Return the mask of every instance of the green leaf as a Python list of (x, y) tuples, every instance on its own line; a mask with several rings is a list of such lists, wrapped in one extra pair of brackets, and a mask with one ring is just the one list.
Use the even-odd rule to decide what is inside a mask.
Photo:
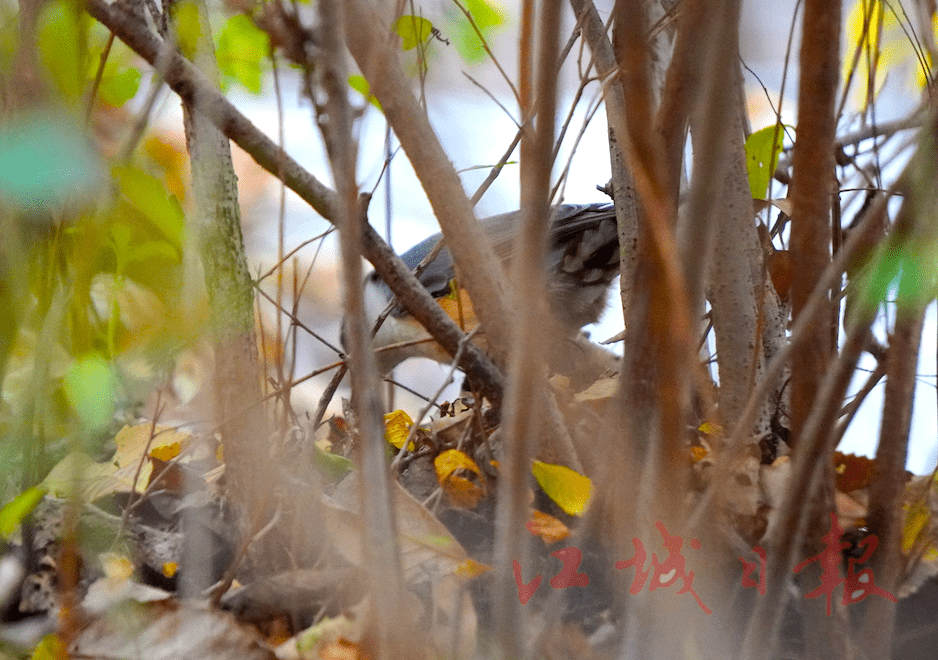
[(142, 491), (148, 483), (153, 471), (153, 463), (147, 460), (119, 467), (112, 460), (99, 463), (94, 462), (86, 453), (75, 451), (65, 456), (59, 463), (55, 465), (43, 481), (43, 485), (56, 497), (76, 497), (82, 501), (93, 502), (102, 497), (118, 492)]
[(401, 50), (408, 51), (424, 43), (429, 37), (432, 31), (432, 23), (428, 20), (422, 17), (411, 15), (403, 15), (397, 21), (394, 29), (403, 41)]
[(218, 36), (218, 64), (221, 72), (225, 77), (235, 80), (245, 88), (255, 94), (262, 92), (262, 77), (270, 50), (269, 35), (257, 27), (251, 19), (244, 15), (235, 15), (228, 20)]
[(24, 518), (29, 515), (42, 500), (48, 490), (37, 486), (28, 489), (20, 494), (0, 510), (0, 537), (8, 539)]
[(34, 649), (29, 660), (57, 660), (61, 658), (67, 657), (67, 647), (65, 643), (57, 634), (53, 633), (45, 636)]
[(765, 199), (769, 182), (774, 171), (783, 148), (784, 132), (782, 125), (771, 125), (751, 134), (747, 140), (745, 146), (748, 176), (753, 199)]
[(354, 468), (354, 463), (345, 457), (323, 450), (313, 444), (313, 463), (318, 472), (332, 481), (337, 482)]
[(935, 299), (938, 280), (938, 261), (934, 245), (908, 242), (899, 247), (887, 246), (879, 251), (858, 283), (859, 291), (851, 297), (851, 305), (867, 313), (873, 313), (877, 307), (893, 299), (898, 307), (917, 307), (927, 305), (930, 301)]
[(83, 15), (76, 12), (76, 4), (60, 0), (56, 0), (46, 4), (40, 15), (37, 41), (41, 58), (57, 88), (65, 99), (71, 102), (77, 101), (81, 98), (86, 80), (81, 53), (84, 49), (78, 46), (85, 40), (86, 32), (83, 28)]
[(367, 100), (379, 110), (382, 110), (381, 106), (377, 99), (370, 93), (370, 86), (367, 80), (362, 75), (351, 75), (348, 81), (350, 86), (355, 90), (362, 94)]
[(590, 479), (565, 466), (549, 464), (538, 461), (534, 461), (532, 472), (537, 482), (548, 496), (569, 515), (581, 515), (585, 510), (590, 498), (592, 490), (592, 484)]
[[(474, 22), (487, 42), (505, 23), (505, 13), (503, 9), (495, 4), (494, 0), (467, 0), (465, 5), (472, 17)], [(487, 57), (482, 41), (468, 20), (460, 13), (453, 30), (455, 45), (458, 52), (468, 63), (479, 63)]]
[(181, 2), (175, 6), (175, 25), (179, 48), (185, 56), (191, 59), (198, 50), (198, 44), (202, 34), (197, 5), (193, 2)]
[(126, 200), (149, 220), (152, 224), (168, 241), (171, 246), (181, 255), (181, 249), (185, 218), (182, 208), (175, 196), (169, 195), (160, 179), (135, 168), (114, 168), (113, 173)]
[(902, 307), (918, 308), (923, 307), (935, 299), (936, 291), (936, 258), (935, 247), (931, 245), (926, 245), (917, 241), (913, 243), (906, 243), (901, 251), (899, 262), (899, 271), (896, 300), (897, 306)]
[(75, 361), (66, 374), (64, 382), (64, 389), (66, 397), (86, 428), (93, 431), (105, 428), (109, 423), (113, 415), (115, 398), (115, 380), (110, 367), (104, 359), (96, 355), (90, 355)]
[(119, 107), (135, 96), (139, 88), (141, 77), (140, 71), (133, 67), (121, 69), (117, 67), (113, 67), (108, 64), (105, 68), (98, 91), (99, 96), (108, 104), (115, 107)]

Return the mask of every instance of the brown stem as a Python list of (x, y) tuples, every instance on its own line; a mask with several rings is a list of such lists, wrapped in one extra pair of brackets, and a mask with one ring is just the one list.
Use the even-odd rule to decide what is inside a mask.
[[(791, 196), (793, 203), (790, 252), (795, 266), (791, 290), (793, 320), (798, 320), (820, 276), (830, 261), (830, 201), (835, 179), (833, 158), (835, 134), (834, 106), (839, 72), (840, 19), (841, 7), (823, 0), (806, 0), (800, 60), (801, 64), (797, 140), (794, 151)], [(826, 318), (811, 325), (811, 339), (793, 360), (791, 383), (791, 438), (796, 444), (815, 400), (832, 351)]]
[(474, 215), (471, 204), (425, 113), (410, 91), (410, 85), (400, 66), (396, 44), (390, 40), (394, 35), (381, 20), (370, 2), (366, 0), (348, 0), (348, 9), (356, 18), (354, 25), (347, 25), (346, 42), (351, 53), (371, 86), (371, 91), (381, 104), (388, 122), (392, 127), (422, 184), (443, 232), (461, 277), (461, 283), (468, 291), (497, 361), (502, 361), (506, 351), (510, 316), (503, 289), (504, 270)]
[[(210, 85), (192, 65), (178, 54), (170, 53), (162, 70), (165, 81), (179, 96), (208, 117), (233, 141), (245, 151), (262, 167), (276, 177), (327, 220), (335, 221), (337, 200), (336, 194), (307, 171), (264, 134)], [(365, 226), (363, 242), (363, 255), (370, 261), (407, 310), (425, 326), (447, 352), (456, 355), (463, 333), (424, 289), (386, 243), (370, 226)], [(116, 5), (110, 5), (104, 0), (86, 0), (86, 10), (97, 20), (110, 29), (133, 50), (153, 65), (163, 52), (164, 44), (136, 17)], [(475, 377), (486, 397), (495, 403), (501, 401), (501, 376), (483, 352), (471, 346), (465, 351), (461, 365), (470, 377)]]

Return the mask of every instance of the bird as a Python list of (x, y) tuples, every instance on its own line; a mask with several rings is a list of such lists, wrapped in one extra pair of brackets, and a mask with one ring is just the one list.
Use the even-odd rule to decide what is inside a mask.
[[(562, 333), (576, 333), (584, 326), (597, 321), (606, 308), (609, 286), (619, 272), (619, 247), (615, 211), (613, 203), (563, 204), (551, 207), (550, 240), (544, 266), (550, 312)], [(425, 329), (400, 306), (396, 304), (375, 335), (372, 342), (377, 350), (403, 343), (408, 345), (377, 351), (378, 370), (385, 374), (409, 357), (424, 357), (448, 364), (451, 359), (436, 342), (418, 340), (430, 338)], [(468, 297), (455, 286), (455, 270), (451, 253), (445, 246), (417, 278), (424, 287), (465, 330), (471, 330), (476, 323)], [(521, 218), (520, 210), (485, 218), (480, 222), (498, 257), (503, 260), (507, 272)], [(375, 271), (366, 276), (364, 284), (365, 314), (373, 322), (393, 300), (393, 294)], [(401, 255), (402, 260), (412, 271), (429, 255), (443, 236), (437, 232)]]

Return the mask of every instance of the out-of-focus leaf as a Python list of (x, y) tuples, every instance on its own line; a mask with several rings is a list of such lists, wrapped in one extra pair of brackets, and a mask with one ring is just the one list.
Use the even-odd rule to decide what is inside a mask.
[(753, 203), (753, 212), (756, 216), (762, 211), (771, 206), (774, 206), (788, 216), (791, 217), (793, 209), (792, 203), (790, 199), (781, 198), (773, 199), (758, 199), (754, 198)]
[(762, 199), (766, 197), (769, 182), (774, 171), (783, 148), (784, 132), (782, 126), (772, 125), (751, 134), (745, 144), (748, 177), (753, 199)]
[(394, 28), (396, 33), (402, 38), (402, 50), (407, 51), (412, 49), (425, 42), (429, 37), (432, 31), (432, 23), (423, 17), (411, 15), (403, 15), (397, 21)]
[(354, 468), (354, 463), (350, 460), (344, 457), (324, 450), (314, 445), (313, 448), (313, 459), (314, 465), (319, 472), (328, 478), (334, 481), (338, 481)]
[[(494, 0), (466, 0), (465, 5), (472, 17), (475, 24), (487, 41), (505, 24), (505, 13), (502, 7), (498, 6)], [(483, 44), (478, 35), (464, 15), (460, 12), (452, 30), (457, 51), (469, 63), (479, 63), (487, 56)]]
[(18, 207), (34, 211), (96, 192), (103, 179), (103, 170), (99, 158), (90, 147), (81, 130), (65, 116), (50, 113), (36, 112), (28, 116), (11, 117), (0, 125), (0, 197)]
[[(281, 644), (277, 651), (277, 657), (286, 660), (313, 658), (328, 658), (332, 660), (342, 660), (346, 658), (361, 658), (354, 644), (364, 636), (363, 625), (359, 617), (349, 615), (341, 614), (335, 617), (326, 617)], [(340, 651), (334, 645), (339, 642), (345, 642), (348, 646)]]
[(185, 218), (182, 208), (175, 196), (169, 195), (159, 179), (133, 167), (114, 168), (113, 173), (120, 184), (120, 188), (125, 199), (150, 222), (169, 242), (173, 249), (177, 251), (177, 256), (181, 256), (182, 237)]
[(876, 471), (876, 465), (874, 460), (864, 456), (835, 452), (833, 458), (836, 489), (841, 492), (848, 493), (868, 486)]
[(97, 94), (106, 102), (115, 107), (119, 107), (135, 96), (139, 88), (141, 74), (138, 69), (130, 67), (117, 70), (113, 67), (106, 66)]
[(859, 292), (850, 294), (848, 303), (851, 307), (859, 305), (869, 314), (877, 307), (890, 299), (894, 299), (898, 306), (920, 306), (935, 298), (936, 290), (936, 280), (938, 276), (935, 249), (933, 245), (916, 242), (907, 242), (900, 247), (886, 246), (879, 250), (863, 277), (857, 283)]
[(534, 461), (533, 474), (537, 482), (548, 496), (569, 515), (582, 515), (585, 510), (590, 498), (592, 490), (592, 484), (590, 479), (565, 466), (550, 464), (539, 461)]
[[(907, 20), (903, 13), (897, 13), (894, 8), (880, 0), (857, 0), (846, 18), (847, 56), (843, 58), (842, 80), (847, 80), (854, 65), (853, 53), (860, 49), (852, 79), (853, 94), (858, 104), (864, 108), (876, 97), (893, 71), (913, 71), (915, 80), (909, 82), (920, 89), (929, 84), (933, 63), (928, 49), (922, 49), (916, 37), (903, 22)], [(938, 35), (938, 19), (932, 18), (932, 30)], [(871, 81), (876, 87), (870, 87)]]
[[(398, 539), (386, 539), (400, 548), (402, 576), (404, 582), (419, 593), (432, 585), (433, 605), (444, 621), (456, 622), (460, 633), (457, 647), (468, 655), (472, 655), (476, 631), (475, 615), (472, 606), (466, 607), (465, 572), (456, 570), (465, 567), (468, 554), (438, 519), (395, 482), (391, 486), (391, 504), (397, 524)], [(334, 499), (324, 500), (322, 509), (329, 538), (335, 548), (340, 548), (344, 559), (357, 567), (364, 567), (367, 555), (363, 546), (363, 523), (358, 514), (346, 507), (359, 507), (357, 486), (354, 480), (358, 475), (354, 473), (342, 482), (350, 487), (334, 492)]]
[(218, 47), (217, 54), (219, 69), (224, 76), (235, 80), (251, 93), (258, 94), (262, 91), (262, 77), (270, 50), (269, 35), (258, 28), (250, 18), (239, 14), (228, 19), (218, 36)]
[(699, 426), (698, 430), (709, 436), (717, 436), (722, 437), (724, 432), (722, 425), (711, 421), (706, 421)]
[(434, 460), (435, 471), (439, 482), (452, 501), (458, 506), (465, 508), (474, 508), (484, 494), (483, 488), (472, 479), (481, 480), (482, 476), (481, 472), (473, 459), (463, 452), (455, 449), (451, 449), (440, 453)]
[(197, 53), (199, 39), (202, 35), (198, 9), (194, 2), (185, 1), (174, 5), (174, 13), (176, 33), (180, 49), (186, 57), (191, 58)]
[[(183, 448), (191, 442), (191, 435), (187, 433), (168, 427), (158, 426), (154, 428), (148, 423), (131, 426), (124, 426), (115, 437), (116, 452), (113, 461), (119, 467), (135, 465), (139, 463), (146, 450), (148, 456), (164, 461), (168, 461), (177, 456)], [(151, 431), (153, 436), (151, 441)]]
[(48, 491), (43, 487), (33, 486), (17, 496), (0, 510), (0, 537), (7, 540), (13, 532), (26, 516), (34, 510)]
[(66, 397), (80, 418), (86, 429), (93, 431), (105, 428), (112, 418), (115, 404), (115, 381), (111, 368), (104, 359), (96, 355), (91, 355), (76, 360), (65, 375), (64, 386)]
[(58, 660), (67, 657), (67, 650), (65, 644), (57, 634), (51, 634), (45, 636), (34, 649), (30, 657), (31, 660)]
[(351, 75), (348, 81), (350, 86), (361, 94), (373, 105), (379, 110), (382, 110), (381, 106), (377, 99), (370, 92), (370, 86), (367, 80), (362, 75)]
[(483, 564), (471, 559), (467, 559), (456, 567), (455, 571), (457, 576), (467, 578), (475, 578), (493, 569), (490, 566)]
[[(118, 492), (142, 491), (149, 481), (153, 465), (147, 460), (137, 474), (137, 464), (118, 469), (113, 462), (96, 463), (88, 456), (81, 452), (72, 452), (60, 461), (50, 472), (42, 483), (55, 497), (68, 497), (77, 496), (80, 501), (93, 502), (102, 497)], [(138, 474), (136, 484), (132, 479)]]
[(614, 395), (618, 388), (618, 376), (598, 379), (584, 391), (575, 394), (575, 399), (579, 402), (586, 402), (595, 403), (608, 401)]
[(527, 530), (533, 535), (538, 536), (547, 543), (551, 544), (570, 537), (570, 530), (565, 524), (555, 517), (540, 511), (534, 510), (530, 519), (526, 524)]
[[(396, 410), (384, 415), (385, 427), (385, 437), (388, 443), (400, 450), (407, 438), (410, 429), (413, 425), (413, 421), (407, 413), (401, 410)], [(408, 447), (408, 451), (412, 451), (416, 448), (412, 441)]]
[(64, 98), (72, 103), (79, 100), (83, 92), (86, 80), (84, 64), (80, 55), (82, 50), (79, 46), (86, 38), (88, 21), (86, 15), (77, 11), (77, 5), (63, 0), (53, 0), (43, 7), (39, 18), (38, 35), (38, 45), (41, 58), (57, 88)]
[(441, 483), (447, 479), (456, 471), (462, 469), (467, 470), (477, 475), (481, 476), (481, 472), (473, 459), (463, 452), (455, 449), (451, 449), (441, 452), (434, 460), (434, 464), (438, 478)]

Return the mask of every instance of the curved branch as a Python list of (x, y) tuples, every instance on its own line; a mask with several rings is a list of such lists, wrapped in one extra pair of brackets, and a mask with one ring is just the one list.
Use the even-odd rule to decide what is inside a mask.
[[(179, 96), (208, 117), (223, 133), (251, 156), (260, 166), (279, 179), (330, 223), (336, 216), (337, 199), (335, 193), (302, 167), (242, 114), (216, 90), (192, 64), (176, 53), (167, 53), (162, 71), (165, 81)], [(420, 321), (448, 353), (455, 356), (464, 334), (431, 297), (387, 244), (370, 226), (366, 225), (363, 238), (363, 254), (373, 265), (407, 310)], [(104, 0), (86, 0), (85, 6), (89, 14), (109, 29), (133, 50), (153, 65), (166, 46), (136, 17), (117, 5), (110, 5)], [(482, 351), (469, 346), (460, 365), (494, 404), (501, 402), (502, 376)]]

